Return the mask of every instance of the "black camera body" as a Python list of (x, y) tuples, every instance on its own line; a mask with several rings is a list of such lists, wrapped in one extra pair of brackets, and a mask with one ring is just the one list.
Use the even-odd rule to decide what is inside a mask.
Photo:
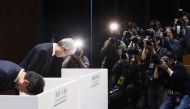
[(124, 35), (126, 37), (131, 38), (132, 37), (132, 33), (128, 31), (126, 31)]
[(184, 23), (184, 21), (180, 19), (177, 19), (176, 24), (177, 25), (183, 25)]
[(169, 59), (168, 57), (164, 56), (163, 56), (161, 60), (162, 60), (162, 64), (164, 62), (168, 63)]
[(123, 60), (128, 59), (128, 55), (126, 53), (122, 53), (121, 58), (121, 59), (125, 59)]
[(146, 72), (146, 77), (150, 80), (152, 80), (152, 75), (153, 77), (154, 70), (156, 66), (156, 65), (160, 65), (164, 63), (166, 63), (164, 62), (168, 60), (168, 57), (167, 59), (163, 57), (161, 59), (159, 56), (155, 58), (149, 63), (148, 68)]
[(146, 43), (146, 45), (151, 46), (155, 44), (151, 41), (151, 40), (147, 40)]
[(145, 31), (145, 35), (152, 37), (155, 35), (155, 31), (151, 28), (152, 29), (148, 29)]
[(117, 38), (113, 37), (110, 39), (110, 43), (115, 44), (120, 42)]
[(164, 37), (167, 37), (169, 34), (169, 32), (165, 31), (163, 34)]
[(184, 19), (183, 20), (183, 16), (187, 16), (185, 15), (189, 16), (188, 15), (187, 13), (182, 10), (184, 9), (179, 9), (177, 13), (177, 17), (174, 21), (174, 25), (177, 33), (178, 33), (178, 35), (180, 30), (177, 30), (177, 25), (179, 29), (180, 28), (181, 29), (184, 25), (185, 27), (186, 23)]
[(75, 55), (80, 56), (81, 54), (81, 50), (76, 50)]
[(132, 42), (136, 44), (140, 41), (140, 36), (132, 36), (131, 39)]
[(139, 52), (138, 48), (134, 47), (132, 48), (127, 49), (127, 51), (129, 55), (134, 55), (132, 54), (137, 55), (139, 54)]

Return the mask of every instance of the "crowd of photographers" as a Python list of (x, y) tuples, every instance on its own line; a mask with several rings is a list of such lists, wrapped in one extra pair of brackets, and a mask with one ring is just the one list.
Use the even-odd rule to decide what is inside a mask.
[(133, 25), (133, 22), (128, 22), (128, 28), (123, 33), (121, 38), (121, 35), (113, 34), (105, 41), (104, 45), (101, 50), (101, 55), (103, 58), (102, 64), (102, 68), (108, 68), (109, 105), (109, 109), (123, 109), (127, 107), (131, 109), (190, 109), (190, 77), (182, 62), (182, 57), (187, 54), (190, 54), (190, 28), (188, 25), (189, 21), (188, 17), (189, 17), (188, 13), (183, 12), (180, 17), (174, 20), (173, 24), (168, 26), (162, 27), (158, 20), (152, 20), (148, 28), (141, 28)]

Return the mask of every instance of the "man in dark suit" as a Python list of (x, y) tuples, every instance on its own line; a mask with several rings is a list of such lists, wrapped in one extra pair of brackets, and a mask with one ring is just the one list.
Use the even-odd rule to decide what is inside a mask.
[(172, 55), (172, 52), (167, 52), (165, 56), (164, 55), (164, 60), (165, 62), (160, 66), (165, 72), (167, 80), (168, 96), (165, 100), (160, 107), (160, 109), (173, 109), (175, 107), (176, 107), (175, 109), (189, 109), (190, 99), (190, 76), (184, 66), (181, 62), (175, 61), (175, 57), (173, 53)]
[(3, 60), (0, 60), (0, 95), (18, 95), (19, 93), (19, 91), (31, 95), (35, 95), (40, 93), (43, 92), (44, 87), (45, 83), (42, 77), (36, 73), (32, 71), (25, 71), (23, 68), (12, 62)]
[(71, 38), (66, 38), (61, 40), (57, 43), (44, 43), (36, 45), (28, 54), (25, 58), (20, 64), (20, 66), (21, 66), (27, 70), (31, 70), (37, 72), (44, 77), (61, 77), (61, 69), (63, 58), (63, 57), (67, 56), (72, 55), (74, 54), (75, 50), (74, 40)]
[(181, 22), (181, 28), (180, 29), (182, 30), (178, 31), (181, 33), (179, 35), (181, 43), (181, 49), (180, 47), (181, 52), (180, 50), (181, 55), (185, 55), (190, 54), (190, 31), (189, 20), (190, 16), (189, 13), (185, 12), (182, 12), (181, 18), (177, 20)]

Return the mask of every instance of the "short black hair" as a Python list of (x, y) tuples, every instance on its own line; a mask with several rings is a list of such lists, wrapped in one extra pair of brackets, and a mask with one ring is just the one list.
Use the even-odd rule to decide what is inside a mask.
[(182, 17), (185, 16), (189, 19), (190, 17), (189, 13), (183, 11), (182, 13)]
[(175, 61), (175, 57), (174, 54), (170, 51), (168, 51), (165, 55), (169, 58), (174, 59)]
[(36, 95), (43, 92), (45, 84), (45, 82), (42, 76), (38, 74), (33, 71), (26, 71), (25, 79), (29, 81), (29, 83), (26, 88), (29, 94), (34, 95)]

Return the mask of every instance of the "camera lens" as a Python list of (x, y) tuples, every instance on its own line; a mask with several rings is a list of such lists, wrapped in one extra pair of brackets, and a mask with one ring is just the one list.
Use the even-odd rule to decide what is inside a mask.
[(146, 42), (146, 45), (150, 46), (154, 44), (150, 41), (148, 39)]
[(75, 55), (80, 56), (81, 52), (82, 51), (78, 50), (75, 52)]
[(134, 43), (138, 43), (139, 41), (138, 37), (137, 36), (133, 36), (135, 37), (132, 37), (132, 42)]
[(168, 32), (164, 32), (163, 35), (165, 37), (166, 37), (170, 34)]
[(110, 41), (110, 43), (114, 44), (116, 42), (115, 38), (111, 38)]

